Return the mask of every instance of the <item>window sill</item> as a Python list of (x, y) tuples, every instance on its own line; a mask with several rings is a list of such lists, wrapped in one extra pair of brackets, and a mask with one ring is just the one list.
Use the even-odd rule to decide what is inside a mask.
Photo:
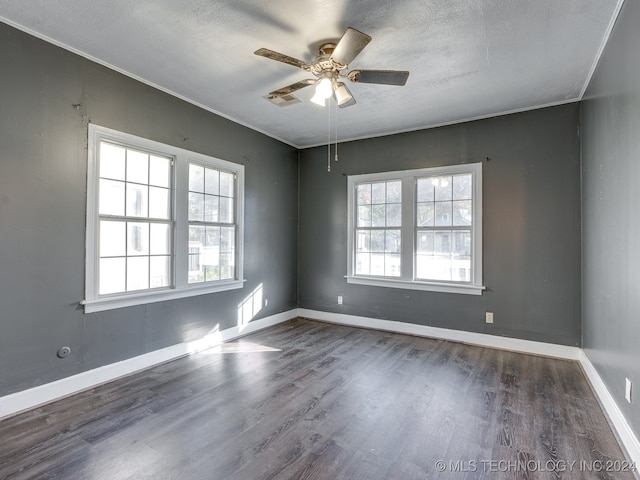
[(154, 303), (162, 301), (184, 298), (242, 288), (246, 280), (235, 280), (213, 285), (195, 285), (179, 289), (174, 289), (160, 290), (122, 295), (107, 296), (91, 300), (83, 300), (80, 304), (84, 306), (84, 310), (85, 314), (132, 306)]
[(384, 278), (365, 277), (357, 276), (346, 276), (347, 283), (354, 284), (404, 289), (449, 293), (475, 295), (481, 295), (487, 287), (480, 285), (445, 283), (428, 282), (396, 280)]

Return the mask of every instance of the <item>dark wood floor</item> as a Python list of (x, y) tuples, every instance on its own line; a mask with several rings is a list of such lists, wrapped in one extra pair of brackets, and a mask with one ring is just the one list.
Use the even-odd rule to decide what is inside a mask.
[(625, 459), (578, 363), (408, 336), (339, 326), (299, 318), (199, 354), (174, 361), (0, 422), (0, 478), (21, 479), (262, 479), (400, 480), (452, 478), (521, 479), (591, 478), (634, 479), (634, 474), (620, 471)]

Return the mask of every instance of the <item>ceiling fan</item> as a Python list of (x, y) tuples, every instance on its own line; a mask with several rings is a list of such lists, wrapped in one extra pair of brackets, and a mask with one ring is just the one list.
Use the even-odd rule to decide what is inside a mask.
[(281, 106), (288, 103), (296, 103), (292, 93), (310, 85), (316, 85), (316, 91), (311, 101), (325, 107), (326, 100), (333, 96), (341, 108), (347, 107), (356, 103), (351, 93), (342, 80), (347, 79), (354, 83), (364, 83), (402, 86), (406, 84), (409, 75), (409, 71), (387, 70), (355, 70), (347, 71), (349, 65), (371, 40), (371, 36), (349, 27), (337, 43), (324, 43), (319, 48), (319, 53), (310, 64), (303, 61), (265, 48), (258, 49), (254, 53), (259, 56), (291, 65), (313, 74), (316, 78), (302, 80), (269, 93), (266, 98)]

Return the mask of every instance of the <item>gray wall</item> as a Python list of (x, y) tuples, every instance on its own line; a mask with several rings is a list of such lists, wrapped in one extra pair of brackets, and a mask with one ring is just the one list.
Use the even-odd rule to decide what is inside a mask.
[[(339, 161), (333, 164), (331, 173), (326, 172), (327, 148), (323, 147), (302, 150), (300, 163), (299, 272), (299, 305), (306, 308), (569, 345), (580, 345), (581, 336), (580, 259), (580, 165), (578, 129), (578, 104), (562, 106), (417, 132), (339, 144)], [(347, 175), (483, 161), (483, 201), (484, 283), (488, 290), (481, 296), (426, 292), (346, 284), (346, 259)], [(485, 311), (495, 312), (495, 325), (484, 324)], [(344, 295), (344, 305), (337, 305), (337, 295)]]
[[(581, 113), (583, 170), (583, 340), (585, 351), (636, 434), (640, 437), (640, 345), (640, 63), (638, 59), (638, 48), (640, 44), (640, 2), (626, 1), (586, 94)], [(624, 398), (625, 377), (631, 379), (635, 388), (635, 405), (629, 405)]]
[[(297, 150), (189, 104), (0, 23), (0, 229), (0, 396), (184, 341), (197, 339), (218, 327), (222, 329), (235, 325), (237, 304), (260, 283), (269, 302), (257, 318), (296, 308), (297, 182)], [(246, 166), (245, 288), (240, 290), (85, 315), (77, 303), (84, 298), (86, 153), (87, 122), (94, 123), (241, 164)], [(60, 361), (55, 353), (62, 344), (72, 347), (72, 356)]]

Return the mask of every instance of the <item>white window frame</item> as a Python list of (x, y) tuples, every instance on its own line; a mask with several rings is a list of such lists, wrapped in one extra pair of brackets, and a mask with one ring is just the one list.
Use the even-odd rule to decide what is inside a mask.
[[(243, 277), (244, 227), (244, 166), (230, 162), (93, 124), (88, 125), (87, 211), (86, 236), (85, 299), (80, 303), (84, 305), (85, 313), (89, 313), (168, 300), (188, 297), (242, 288), (245, 281)], [(172, 218), (173, 228), (172, 251), (172, 280), (169, 287), (104, 295), (98, 294), (99, 226), (99, 157), (100, 145), (102, 141), (118, 144), (123, 146), (173, 158), (172, 199)], [(189, 162), (233, 173), (236, 177), (236, 247), (235, 278), (223, 280), (188, 284), (188, 247), (189, 241), (188, 200)]]
[[(347, 283), (354, 284), (460, 294), (481, 295), (486, 288), (482, 283), (482, 163), (473, 163), (420, 169), (355, 175), (348, 176), (347, 249)], [(472, 174), (472, 186), (473, 206), (472, 221), (471, 278), (469, 282), (416, 280), (415, 275), (416, 223), (416, 189), (417, 179), (426, 176), (446, 176), (461, 174)], [(402, 272), (400, 278), (355, 274), (355, 253), (356, 189), (358, 184), (376, 182), (389, 181), (392, 180), (402, 180), (402, 224), (401, 228), (402, 244), (401, 256)]]

